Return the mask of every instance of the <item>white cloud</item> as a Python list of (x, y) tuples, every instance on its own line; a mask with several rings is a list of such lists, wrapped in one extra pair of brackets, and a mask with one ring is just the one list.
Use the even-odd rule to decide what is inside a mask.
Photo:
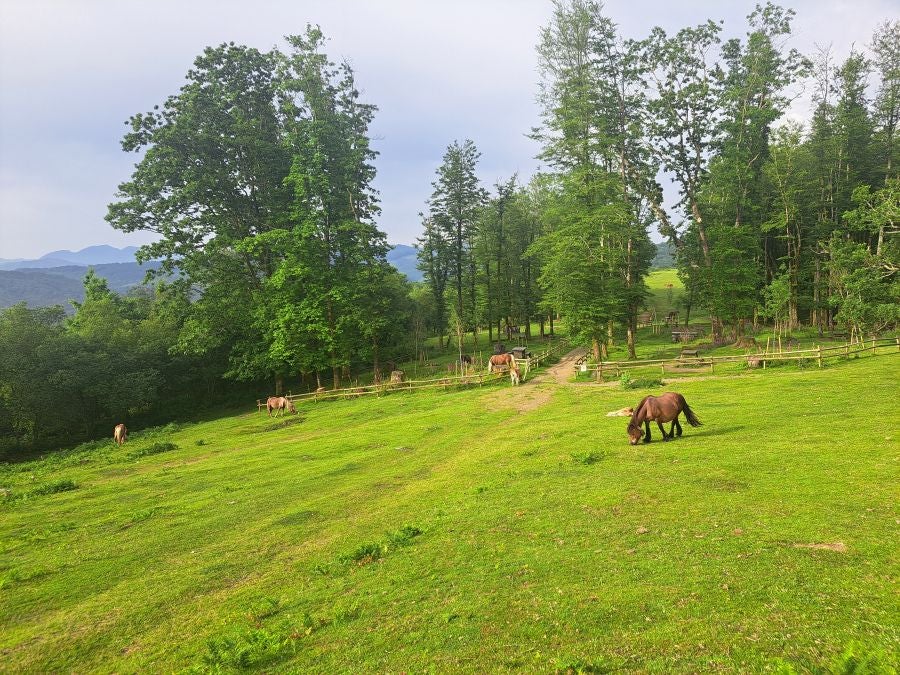
[[(307, 22), (319, 23), (330, 40), (329, 52), (333, 59), (349, 59), (367, 100), (381, 108), (372, 129), (379, 152), (377, 187), (382, 191), (382, 225), (392, 241), (409, 243), (418, 235), (418, 214), (431, 192), (431, 181), (448, 142), (472, 137), (483, 154), (480, 174), (488, 185), (519, 170), (524, 178), (534, 169), (537, 146), (524, 135), (537, 122), (535, 45), (552, 7), (546, 0), (467, 0), (450, 2), (301, 0), (190, 0), (5, 0), (0, 7), (0, 249), (0, 257), (19, 257), (57, 248), (123, 241), (102, 219), (117, 184), (127, 177), (134, 158), (124, 155), (118, 145), (125, 119), (176, 92), (190, 64), (204, 46), (231, 40), (265, 49), (281, 42), (283, 34), (301, 32)], [(895, 6), (885, 0), (853, 2), (796, 0), (787, 4), (797, 9), (795, 47), (810, 52), (814, 43), (833, 42), (838, 53), (845, 53), (850, 43), (865, 44), (877, 22), (897, 14)], [(627, 36), (643, 37), (655, 23), (672, 30), (711, 18), (723, 18), (730, 33), (742, 36), (753, 2), (609, 0), (606, 9)]]

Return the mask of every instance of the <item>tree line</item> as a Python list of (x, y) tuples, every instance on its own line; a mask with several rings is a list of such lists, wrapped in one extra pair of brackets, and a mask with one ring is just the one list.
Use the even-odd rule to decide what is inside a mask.
[[(475, 179), (478, 152), (473, 142), (451, 143), (437, 174), (419, 242), (421, 267), (434, 299), (432, 327), (440, 335), (500, 326), (500, 321), (525, 323), (558, 313), (564, 315), (573, 334), (592, 343), (595, 359), (603, 358), (614, 335), (624, 336), (631, 358), (635, 356), (636, 323), (648, 293), (644, 282), (654, 251), (648, 233), (654, 224), (675, 249), (678, 271), (686, 287), (686, 312), (707, 313), (716, 342), (736, 339), (761, 320), (773, 321), (786, 331), (810, 324), (822, 331), (841, 323), (855, 336), (894, 327), (900, 319), (897, 126), (900, 109), (900, 22), (885, 22), (875, 31), (868, 55), (854, 49), (839, 65), (828, 48), (810, 59), (785, 46), (795, 13), (769, 2), (749, 14), (746, 38), (721, 40), (722, 24), (710, 21), (669, 34), (655, 27), (644, 40), (626, 39), (595, 0), (555, 0), (552, 17), (539, 39), (541, 123), (532, 132), (548, 168), (525, 184), (499, 181), (490, 195)], [(801, 86), (813, 85), (813, 109), (807, 123), (783, 120)], [(666, 204), (661, 181), (667, 179), (679, 190), (676, 204)], [(869, 78), (877, 80), (871, 100)]]

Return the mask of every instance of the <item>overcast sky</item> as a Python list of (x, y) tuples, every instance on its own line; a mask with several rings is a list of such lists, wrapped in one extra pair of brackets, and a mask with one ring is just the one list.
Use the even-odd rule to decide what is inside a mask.
[[(122, 235), (102, 219), (119, 183), (128, 178), (136, 158), (119, 149), (125, 120), (176, 93), (195, 56), (206, 46), (232, 41), (266, 49), (281, 44), (282, 35), (302, 32), (307, 22), (318, 23), (328, 37), (331, 60), (347, 59), (352, 63), (365, 100), (380, 107), (371, 131), (380, 155), (376, 163), (383, 210), (379, 224), (392, 243), (412, 243), (419, 234), (418, 212), (422, 210), (445, 147), (455, 139), (472, 138), (483, 154), (478, 172), (487, 186), (516, 172), (525, 179), (535, 170), (537, 146), (524, 135), (537, 123), (535, 43), (550, 14), (550, 0), (342, 0), (0, 0), (0, 258), (35, 257), (54, 249), (78, 249), (101, 242), (120, 246), (147, 242), (146, 234)], [(816, 45), (833, 44), (836, 55), (843, 59), (852, 44), (866, 46), (877, 23), (900, 16), (898, 0), (797, 0), (783, 3), (797, 11), (791, 45), (810, 54)], [(654, 24), (671, 31), (709, 19), (724, 19), (726, 36), (743, 35), (753, 2), (698, 0), (608, 0), (606, 10), (627, 37), (644, 37)], [(804, 114), (802, 102), (794, 114)]]

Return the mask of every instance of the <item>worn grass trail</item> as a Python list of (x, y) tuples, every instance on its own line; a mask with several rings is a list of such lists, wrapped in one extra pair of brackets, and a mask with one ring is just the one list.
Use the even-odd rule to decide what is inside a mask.
[[(629, 447), (622, 418), (604, 418), (605, 412), (636, 403), (647, 392), (598, 387), (560, 387), (550, 379), (521, 386), (513, 396), (508, 385), (458, 392), (413, 394), (305, 406), (299, 416), (275, 420), (254, 413), (138, 436), (121, 450), (105, 443), (92, 450), (1, 469), (0, 484), (9, 493), (0, 507), (0, 660), (11, 670), (139, 671), (262, 668), (269, 671), (467, 670), (527, 669), (758, 670), (784, 662), (800, 669), (831, 666), (849, 644), (886, 667), (898, 657), (897, 560), (900, 409), (895, 404), (900, 358), (885, 356), (814, 371), (770, 373), (678, 385), (705, 425), (672, 442)], [(169, 442), (178, 448), (142, 455)], [(829, 543), (839, 550), (802, 547)]]

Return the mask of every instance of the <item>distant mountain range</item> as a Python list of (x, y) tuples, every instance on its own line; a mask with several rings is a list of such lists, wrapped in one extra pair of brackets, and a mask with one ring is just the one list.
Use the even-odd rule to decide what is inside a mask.
[[(34, 260), (0, 260), (0, 309), (24, 301), (32, 308), (59, 304), (71, 310), (70, 300), (83, 300), (82, 280), (89, 266), (93, 266), (98, 275), (107, 279), (110, 288), (119, 293), (126, 293), (132, 288), (142, 283), (148, 269), (157, 267), (158, 263), (138, 264), (133, 260), (137, 247), (131, 246), (120, 249), (106, 245), (87, 247), (77, 252), (64, 250), (54, 251)], [(423, 275), (417, 268), (417, 248), (399, 243), (387, 255), (387, 260), (411, 281), (422, 281)], [(666, 268), (674, 266), (673, 251), (668, 243), (660, 243), (651, 267)]]
[(415, 247), (401, 244), (393, 245), (392, 249), (387, 255), (387, 260), (411, 281), (416, 282), (423, 280), (423, 275), (421, 271), (417, 269), (417, 250)]
[[(86, 248), (76, 252), (64, 250), (54, 251), (37, 259), (27, 260), (0, 259), (0, 309), (25, 301), (31, 307), (63, 305), (68, 311), (72, 311), (70, 300), (81, 301), (84, 296), (82, 281), (89, 266), (93, 266), (97, 275), (106, 278), (110, 289), (123, 294), (142, 283), (148, 269), (157, 267), (158, 263), (136, 264), (134, 257), (137, 247), (131, 246), (120, 249), (105, 244)], [(412, 281), (420, 281), (423, 275), (416, 268), (416, 251), (414, 247), (400, 244), (393, 247), (387, 256), (388, 261)]]
[(134, 263), (137, 246), (130, 246), (119, 249), (108, 245), (97, 245), (88, 247), (78, 251), (61, 250), (50, 252), (36, 259), (0, 259), (0, 270), (13, 270), (29, 268), (53, 268), (76, 265), (84, 266), (114, 263)]
[[(84, 296), (83, 279), (88, 269), (89, 265), (66, 265), (43, 268), (24, 268), (12, 270), (0, 270), (0, 308), (8, 307), (23, 301), (32, 307), (63, 305), (67, 311), (72, 311), (70, 300), (82, 301)], [(133, 288), (142, 284), (148, 269), (158, 267), (158, 263), (151, 262), (141, 266), (135, 262), (128, 263), (112, 263), (92, 265), (97, 275), (106, 279), (110, 289), (123, 295)]]

